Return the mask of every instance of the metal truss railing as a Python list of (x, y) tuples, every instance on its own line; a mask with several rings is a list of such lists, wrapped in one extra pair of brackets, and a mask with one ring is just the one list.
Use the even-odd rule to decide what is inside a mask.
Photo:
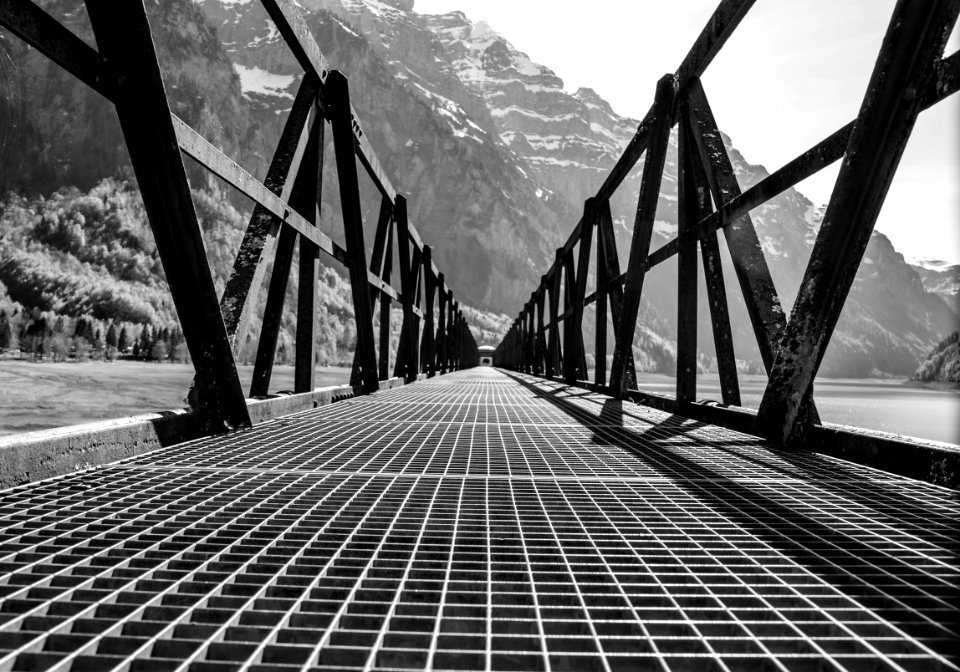
[[(260, 182), (170, 111), (143, 2), (85, 2), (100, 51), (93, 49), (30, 0), (0, 0), (0, 24), (114, 103), (196, 373), (192, 400), (214, 429), (249, 425), (250, 421), (236, 366), (236, 353), (245, 336), (268, 264), (273, 263), (250, 396), (266, 395), (269, 386), (295, 244), (299, 241), (299, 290), (297, 310), (295, 392), (306, 392), (314, 388), (316, 292), (320, 251), (348, 268), (357, 328), (357, 342), (351, 383), (364, 393), (377, 390), (379, 381), (390, 377), (389, 315), (392, 301), (402, 304), (403, 324), (393, 375), (412, 382), (421, 371), (430, 376), (476, 364), (476, 345), (458, 303), (415, 227), (408, 221), (406, 199), (390, 184), (351, 104), (347, 76), (330, 67), (292, 0), (266, 0), (262, 3), (305, 73), (265, 180)], [(222, 298), (216, 295), (182, 161), (181, 150), (256, 203)], [(346, 250), (317, 228), (325, 131), (328, 123), (332, 132), (346, 245)], [(364, 239), (356, 158), (382, 195), (380, 216), (369, 260)], [(375, 339), (373, 316), (378, 298), (380, 306), (379, 346)], [(394, 244), (400, 268), (392, 269)], [(391, 282), (399, 275), (399, 290)]]
[[(858, 117), (745, 192), (740, 190), (700, 78), (753, 4), (753, 0), (723, 0), (676, 72), (659, 80), (654, 102), (635, 135), (593, 198), (586, 199), (584, 214), (497, 349), (494, 364), (599, 389), (617, 396), (630, 396), (764, 436), (778, 446), (821, 444), (826, 439), (890, 468), (937, 480), (945, 459), (956, 466), (957, 456), (942, 457), (908, 442), (827, 432), (820, 424), (813, 397), (813, 381), (861, 261), (882, 204), (918, 114), (960, 89), (960, 53), (942, 56), (960, 7), (956, 0), (918, 3), (901, 0), (895, 9)], [(749, 211), (840, 159), (844, 159), (789, 321), (782, 307)], [(637, 391), (632, 349), (645, 273), (673, 256), (678, 256), (677, 377), (675, 400)], [(757, 414), (739, 408), (741, 400), (716, 232), (722, 230), (769, 380)], [(725, 409), (697, 406), (697, 247), (699, 242)], [(650, 244), (670, 132), (676, 125), (679, 139), (679, 229), (677, 237), (651, 254)], [(621, 273), (608, 200), (645, 153), (643, 172), (627, 268)], [(583, 335), (584, 307), (596, 305), (595, 376), (589, 381)], [(606, 361), (608, 305), (616, 335), (608, 382)], [(593, 256), (597, 291), (585, 294)], [(875, 446), (896, 446), (878, 459)], [(591, 250), (596, 231), (596, 253)]]

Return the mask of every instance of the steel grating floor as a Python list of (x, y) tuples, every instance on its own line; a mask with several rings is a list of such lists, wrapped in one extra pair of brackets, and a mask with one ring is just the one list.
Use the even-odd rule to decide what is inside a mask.
[(821, 456), (769, 452), (756, 439), (588, 392), (488, 369), (476, 369), (290, 416), (243, 433), (191, 442), (120, 463), (0, 493), (0, 665), (2, 669), (141, 670), (447, 669), (454, 670), (960, 670), (960, 504), (957, 493)]

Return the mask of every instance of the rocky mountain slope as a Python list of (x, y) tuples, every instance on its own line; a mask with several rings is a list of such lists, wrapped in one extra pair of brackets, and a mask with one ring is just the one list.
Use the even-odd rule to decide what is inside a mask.
[[(452, 71), (423, 50), (433, 46), (421, 28), (401, 20), (409, 13), (373, 2), (368, 13), (356, 17), (335, 3), (306, 2), (307, 22), (330, 62), (343, 67), (351, 82), (351, 99), (385, 168), (399, 190), (409, 196), (410, 216), (427, 242), (436, 242), (435, 257), (464, 301), (488, 310), (505, 311), (530, 295), (528, 289), (561, 237), (560, 224), (572, 216), (565, 202), (544, 200), (542, 186), (518, 165), (514, 156), (496, 136), (496, 129), (481, 100), (467, 89)], [(289, 107), (301, 71), (258, 2), (197, 1), (218, 28), (220, 38), (233, 62), (250, 109), (264, 127), (271, 125), (279, 136), (280, 112)], [(394, 32), (366, 32), (362, 27), (364, 19), (398, 20)], [(338, 237), (339, 217), (334, 206), (321, 225)], [(376, 198), (368, 198), (370, 220), (374, 220)], [(336, 178), (329, 160), (329, 184)]]
[(960, 315), (960, 264), (953, 264), (940, 260), (923, 259), (911, 262), (911, 266), (920, 277), (924, 287), (928, 292), (938, 295), (956, 312)]
[[(570, 93), (551, 69), (533, 62), (490, 27), (458, 13), (419, 15), (410, 0), (300, 0), (309, 26), (328, 59), (350, 77), (352, 99), (381, 160), (400, 191), (409, 195), (412, 221), (438, 252), (438, 261), (465, 302), (485, 310), (513, 314), (527, 298), (582, 212), (582, 200), (594, 192), (636, 129), (638, 121), (618, 114), (596, 93), (586, 88)], [(248, 0), (173, 0), (149, 6), (166, 79), (176, 111), (238, 158), (253, 173), (262, 177), (298, 83), (299, 70), (259, 3)], [(65, 183), (87, 186), (103, 176), (123, 172), (126, 164), (116, 124), (94, 95), (1, 36), (0, 47), (13, 54), (14, 78), (0, 84), (7, 99), (22, 101), (23, 110), (69, 105), (73, 118), (33, 119), (23, 112), (17, 144), (0, 145), (0, 159), (11, 155), (21, 162), (19, 171), (0, 175), (0, 187), (44, 194)], [(934, 344), (957, 327), (958, 314), (928, 290), (884, 236), (875, 233), (823, 366), (826, 375), (909, 375)], [(785, 308), (790, 309), (818, 228), (821, 210), (793, 189), (751, 212)], [(636, 341), (638, 361), (644, 368), (673, 371), (676, 300), (676, 264), (670, 261), (649, 273)], [(759, 357), (731, 267), (727, 262), (727, 283), (738, 357), (749, 371), (758, 369)], [(676, 234), (676, 142), (672, 139), (655, 227), (653, 250)], [(627, 256), (639, 183), (639, 166), (611, 200), (622, 260)], [(747, 188), (767, 175), (765, 168), (751, 164), (726, 140), (742, 188)], [(320, 226), (341, 239), (335, 190), (327, 189)], [(700, 345), (708, 368), (713, 352), (706, 304), (701, 300)], [(51, 5), (82, 24), (75, 0), (57, 0)], [(370, 221), (377, 205), (371, 185), (364, 185)], [(92, 151), (93, 139), (106, 137), (109, 151)], [(333, 160), (326, 161), (325, 184), (334, 184)], [(46, 147), (40, 157), (23, 149), (30, 146)]]

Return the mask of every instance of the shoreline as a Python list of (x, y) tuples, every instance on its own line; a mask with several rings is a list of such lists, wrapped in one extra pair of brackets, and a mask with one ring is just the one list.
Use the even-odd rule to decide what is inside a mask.
[[(9, 362), (19, 362), (24, 364), (53, 365), (129, 364), (146, 365), (178, 365), (193, 366), (190, 362), (161, 361), (128, 357), (119, 357), (113, 360), (103, 359), (97, 359), (77, 360), (72, 358), (56, 361), (49, 359), (36, 359), (14, 355), (9, 353), (0, 353), (0, 361)], [(960, 382), (938, 381), (922, 381), (910, 379), (903, 380), (897, 376), (882, 376), (855, 378), (825, 376), (819, 380), (832, 381), (867, 381), (892, 383), (898, 380), (902, 386), (915, 389), (926, 389), (942, 391), (960, 391)], [(349, 365), (344, 363), (317, 365), (317, 369), (349, 369)], [(660, 375), (670, 378), (675, 378), (670, 373), (654, 372), (637, 372), (642, 375)], [(238, 363), (238, 367), (249, 367), (254, 365), (250, 363)], [(718, 375), (715, 371), (700, 375)], [(283, 366), (292, 367), (292, 364), (281, 365), (277, 364), (278, 368)], [(741, 376), (762, 375), (762, 374), (741, 374)]]
[(942, 391), (951, 391), (960, 392), (960, 382), (938, 381), (922, 381), (909, 379), (901, 384), (906, 387), (918, 389), (928, 389)]

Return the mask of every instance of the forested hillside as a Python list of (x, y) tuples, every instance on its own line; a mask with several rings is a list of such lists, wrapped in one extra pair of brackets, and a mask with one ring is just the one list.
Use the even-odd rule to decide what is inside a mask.
[(960, 383), (960, 331), (955, 331), (937, 345), (931, 352), (913, 375), (912, 380), (923, 382), (933, 382)]
[[(185, 360), (187, 355), (139, 194), (129, 183), (107, 178), (87, 193), (74, 188), (61, 189), (46, 199), (10, 195), (0, 205), (0, 351), (18, 349), (38, 357), (62, 358), (75, 349), (80, 357), (113, 357), (119, 352), (149, 358)], [(356, 337), (349, 283), (332, 267), (322, 267), (319, 291), (318, 363), (322, 365), (350, 365)], [(223, 290), (246, 220), (224, 196), (204, 189), (193, 193), (217, 290)], [(285, 322), (278, 347), (278, 363), (292, 362), (297, 272), (293, 272), (288, 287)], [(504, 328), (503, 318), (467, 308), (468, 318), (480, 340), (494, 343)], [(240, 351), (241, 363), (251, 363), (255, 354), (256, 342), (251, 336)], [(391, 322), (395, 350), (401, 321), (399, 309), (394, 309)], [(259, 317), (254, 318), (251, 334), (259, 333)], [(157, 340), (165, 344), (154, 349)]]

